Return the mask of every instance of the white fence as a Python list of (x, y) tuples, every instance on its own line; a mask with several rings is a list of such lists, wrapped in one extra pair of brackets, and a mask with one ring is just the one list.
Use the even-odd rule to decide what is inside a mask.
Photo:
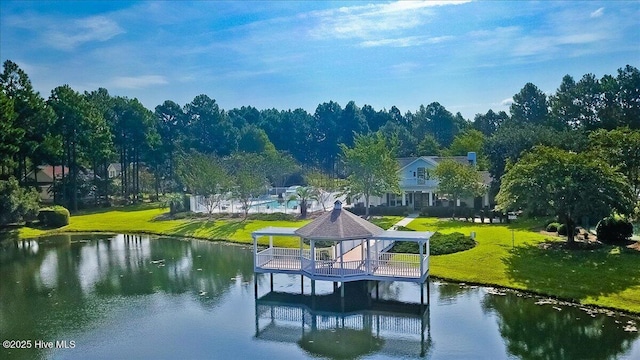
[[(316, 250), (316, 261), (312, 260), (310, 250), (305, 250), (275, 247), (266, 249), (256, 254), (256, 267), (266, 269), (304, 271), (309, 274), (314, 275), (339, 278), (353, 276), (371, 275), (387, 277), (404, 278), (419, 278), (428, 272), (428, 256), (423, 254), (422, 261), (419, 254), (382, 253), (377, 258), (351, 261), (323, 260), (319, 259), (322, 250)], [(420, 261), (423, 265), (421, 274)]]

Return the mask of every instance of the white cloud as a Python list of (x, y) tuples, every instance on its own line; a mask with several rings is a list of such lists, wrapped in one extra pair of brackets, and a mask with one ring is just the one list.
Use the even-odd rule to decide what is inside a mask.
[(509, 106), (514, 103), (513, 98), (509, 98), (502, 100), (500, 103), (501, 106)]
[(413, 72), (421, 67), (419, 63), (413, 62), (404, 62), (402, 63), (396, 64), (391, 66), (390, 68), (393, 73), (402, 75), (409, 74)]
[(336, 38), (340, 39), (357, 38), (364, 40), (362, 46), (380, 46), (384, 45), (397, 46), (411, 46), (423, 43), (413, 41), (398, 41), (397, 39), (407, 39), (406, 36), (395, 36), (395, 40), (388, 36), (391, 34), (398, 35), (409, 29), (413, 29), (428, 22), (432, 13), (431, 8), (439, 6), (463, 4), (470, 1), (399, 1), (394, 3), (382, 4), (373, 4), (348, 7), (314, 12), (308, 15), (319, 22), (309, 33), (316, 38)]
[(394, 38), (371, 40), (367, 40), (360, 43), (360, 46), (366, 47), (390, 46), (395, 47), (405, 47), (416, 46), (426, 44), (435, 44), (443, 42), (449, 40), (453, 38), (452, 36), (428, 37), (422, 36), (411, 36), (407, 37), (399, 38)]
[(144, 76), (128, 77), (116, 77), (111, 81), (111, 85), (116, 88), (135, 89), (150, 87), (150, 86), (167, 84), (168, 82), (164, 76), (156, 75), (142, 75)]
[(601, 17), (604, 13), (604, 7), (601, 7), (589, 14), (591, 18), (596, 18)]
[(101, 42), (106, 41), (124, 32), (124, 31), (115, 21), (103, 16), (95, 16), (76, 20), (69, 23), (64, 22), (64, 27), (57, 25), (52, 26), (45, 30), (45, 38), (50, 46), (60, 49), (67, 50), (71, 50), (78, 46), (88, 42), (98, 41)]

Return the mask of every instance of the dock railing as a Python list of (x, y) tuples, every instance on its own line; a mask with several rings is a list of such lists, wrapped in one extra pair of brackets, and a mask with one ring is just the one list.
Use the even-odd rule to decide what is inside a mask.
[[(296, 249), (271, 247), (256, 253), (256, 267), (261, 269), (296, 271), (305, 272), (311, 275), (316, 275), (327, 277), (343, 278), (353, 276), (371, 275), (387, 277), (406, 278), (419, 278), (424, 275), (420, 273), (421, 268), (420, 264), (421, 260), (419, 254), (381, 253), (371, 259), (348, 261), (343, 262), (338, 259), (330, 259), (320, 260), (320, 254), (322, 250), (316, 249), (315, 261), (311, 259), (311, 253), (309, 249)], [(422, 255), (423, 272), (428, 271), (428, 255)]]

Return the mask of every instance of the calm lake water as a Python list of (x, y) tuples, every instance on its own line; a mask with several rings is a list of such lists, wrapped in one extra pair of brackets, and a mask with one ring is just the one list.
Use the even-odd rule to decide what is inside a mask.
[[(31, 342), (31, 349), (0, 349), (0, 359), (248, 359), (353, 358), (374, 359), (401, 358), (456, 359), (640, 359), (640, 340), (637, 332), (624, 331), (640, 324), (637, 318), (591, 311), (510, 292), (496, 294), (492, 289), (431, 281), (429, 306), (420, 307), (420, 286), (412, 283), (380, 283), (378, 290), (379, 300), (369, 300), (366, 285), (355, 283), (345, 288), (348, 299), (344, 305), (333, 295), (333, 283), (317, 282), (315, 299), (310, 297), (310, 281), (305, 278), (302, 296), (300, 277), (275, 275), (272, 293), (269, 275), (259, 275), (257, 300), (254, 292), (251, 249), (234, 245), (143, 236), (62, 235), (35, 242), (6, 243), (0, 251), (0, 340), (22, 340)], [(48, 342), (53, 342), (53, 349), (34, 349)]]

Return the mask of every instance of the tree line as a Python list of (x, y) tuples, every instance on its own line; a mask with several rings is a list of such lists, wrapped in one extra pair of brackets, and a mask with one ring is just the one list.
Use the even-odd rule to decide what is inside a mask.
[[(548, 96), (533, 84), (528, 82), (514, 97), (508, 113), (488, 111), (469, 120), (458, 113), (454, 114), (436, 101), (403, 114), (397, 107), (377, 110), (368, 104), (360, 107), (350, 100), (344, 107), (333, 101), (320, 103), (312, 114), (304, 110), (257, 109), (249, 105), (229, 110), (221, 109), (215, 100), (202, 93), (183, 106), (169, 99), (149, 111), (136, 99), (112, 95), (104, 88), (81, 93), (66, 85), (55, 87), (46, 99), (33, 89), (28, 75), (14, 62), (6, 60), (0, 78), (0, 178), (15, 178), (23, 186), (35, 185), (28, 174), (43, 164), (62, 165), (63, 176), (55, 191), (56, 201), (74, 209), (91, 193), (96, 203), (115, 195), (135, 201), (149, 186), (157, 193), (185, 189), (184, 177), (178, 176), (181, 160), (195, 153), (222, 158), (241, 158), (239, 154), (271, 154), (272, 164), (283, 162), (284, 166), (263, 166), (271, 185), (285, 185), (288, 176), (303, 169), (316, 169), (332, 177), (347, 177), (346, 170), (340, 160), (341, 146), (352, 147), (356, 136), (378, 132), (387, 139), (395, 141), (395, 157), (430, 155), (464, 155), (469, 151), (477, 151), (479, 167), (489, 170), (495, 181), (494, 194), (508, 163), (517, 161), (523, 151), (538, 145), (549, 145), (580, 153), (592, 142), (587, 135), (600, 129), (611, 130), (625, 127), (637, 132), (640, 127), (640, 71), (631, 65), (618, 69), (617, 75), (606, 75), (600, 78), (588, 73), (576, 82), (570, 75), (564, 77), (555, 93)], [(106, 168), (113, 163), (119, 163), (122, 173), (116, 188), (109, 179)]]

